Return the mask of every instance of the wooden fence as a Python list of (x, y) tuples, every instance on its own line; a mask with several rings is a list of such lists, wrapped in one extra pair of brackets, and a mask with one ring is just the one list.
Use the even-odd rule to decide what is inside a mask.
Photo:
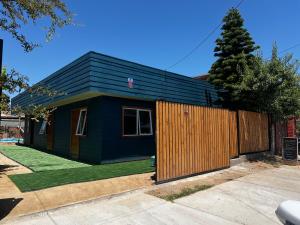
[(235, 111), (230, 111), (229, 114), (229, 152), (230, 158), (234, 158), (238, 156), (239, 155), (238, 146), (238, 140), (237, 117), (237, 112)]
[(229, 148), (230, 144), (229, 131), (229, 111), (224, 109), (212, 108), (173, 103), (163, 102), (158, 101), (156, 104), (156, 158), (157, 172), (156, 177), (158, 182), (193, 174), (229, 167)]
[(240, 154), (265, 151), (269, 149), (269, 143), (268, 122), (268, 115), (266, 114), (253, 112), (243, 111), (238, 111), (239, 123), (239, 146)]

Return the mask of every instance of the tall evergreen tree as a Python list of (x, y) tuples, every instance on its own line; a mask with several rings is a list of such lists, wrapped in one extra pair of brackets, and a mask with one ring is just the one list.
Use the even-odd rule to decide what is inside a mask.
[(219, 93), (220, 101), (224, 107), (233, 108), (240, 107), (240, 97), (236, 95), (235, 89), (242, 82), (243, 67), (239, 65), (246, 60), (247, 64), (251, 67), (252, 60), (254, 56), (253, 53), (259, 47), (256, 46), (249, 33), (244, 27), (244, 21), (237, 8), (231, 8), (223, 19), (223, 23), (221, 37), (216, 40), (216, 46), (214, 50), (214, 56), (219, 57), (212, 66), (209, 72), (209, 81), (219, 89)]

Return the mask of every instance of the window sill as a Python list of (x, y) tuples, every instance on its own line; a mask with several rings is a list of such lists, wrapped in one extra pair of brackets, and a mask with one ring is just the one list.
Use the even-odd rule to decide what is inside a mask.
[(140, 134), (138, 135), (123, 135), (121, 136), (125, 138), (130, 137), (128, 138), (133, 137), (142, 137), (149, 136), (153, 136), (153, 134)]

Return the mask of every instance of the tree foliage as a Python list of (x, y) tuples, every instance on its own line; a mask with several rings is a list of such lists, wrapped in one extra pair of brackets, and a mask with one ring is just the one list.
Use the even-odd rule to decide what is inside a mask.
[(274, 44), (271, 59), (265, 60), (263, 59), (262, 55), (258, 55), (254, 58), (252, 67), (249, 67), (246, 63), (246, 59), (241, 65), (242, 69), (240, 71), (240, 75), (242, 76), (242, 80), (241, 84), (235, 87), (235, 95), (239, 95), (242, 100), (242, 108), (249, 110), (270, 113), (275, 120), (283, 120), (292, 115), (300, 115), (300, 78), (298, 73), (299, 61), (293, 59), (292, 55), (288, 54), (282, 57), (278, 57), (277, 46)]
[(258, 47), (256, 46), (249, 33), (244, 27), (244, 21), (239, 12), (237, 8), (233, 8), (228, 11), (227, 15), (223, 19), (223, 23), (221, 37), (216, 40), (216, 46), (214, 50), (215, 54), (214, 54), (217, 58), (216, 62), (213, 64), (209, 72), (209, 81), (217, 87), (219, 91), (220, 100), (224, 107), (228, 107), (231, 108), (239, 106), (240, 96), (235, 95), (235, 90), (236, 86), (240, 84), (242, 80), (241, 74), (239, 70), (243, 67), (238, 66), (245, 61), (248, 66), (251, 66), (254, 57), (253, 53)]
[[(35, 25), (39, 22), (42, 24), (46, 24), (46, 40), (48, 41), (52, 39), (57, 29), (73, 23), (73, 16), (63, 1), (59, 0), (12, 0), (0, 0), (0, 29), (7, 32), (20, 43), (20, 44), (27, 53), (31, 51), (40, 44), (28, 40), (23, 31), (23, 28), (27, 25)], [(27, 90), (32, 98), (43, 95), (51, 98), (62, 94), (53, 89), (42, 85), (36, 85), (32, 87), (29, 87), (28, 82), (28, 77), (22, 75), (15, 70), (11, 70), (8, 74), (5, 68), (0, 75), (0, 111), (11, 111), (19, 115), (30, 115), (33, 119), (42, 118), (47, 118), (48, 116), (55, 108), (42, 105), (30, 104), (22, 108), (18, 106), (13, 109), (10, 109), (10, 100), (9, 95), (22, 90)]]
[(9, 108), (10, 99), (8, 95), (17, 92), (19, 92), (29, 87), (28, 81), (28, 77), (21, 74), (15, 70), (13, 69), (9, 72), (7, 72), (6, 68), (2, 68), (2, 72), (0, 75), (0, 91), (1, 95), (0, 106), (0, 111), (9, 111), (10, 106)]
[(38, 121), (41, 119), (47, 120), (52, 113), (52, 112), (56, 110), (56, 107), (50, 105), (44, 104), (38, 104), (34, 103), (34, 99), (39, 96), (43, 96), (49, 98), (50, 100), (54, 98), (59, 96), (66, 95), (66, 94), (67, 93), (58, 91), (53, 88), (41, 84), (37, 84), (31, 87), (28, 87), (26, 91), (30, 94), (31, 102), (33, 102), (23, 107), (18, 106), (18, 105), (13, 108), (12, 107), (12, 112), (17, 115), (25, 115), (36, 121)]
[(39, 44), (29, 41), (27, 39), (22, 31), (22, 27), (30, 23), (36, 25), (38, 21), (48, 20), (50, 24), (46, 26), (46, 40), (51, 40), (56, 31), (57, 28), (61, 28), (72, 23), (73, 19), (71, 13), (63, 2), (59, 0), (30, 0), (26, 1), (22, 0), (0, 0), (1, 7), (0, 10), (0, 28), (4, 31), (9, 33), (19, 42), (26, 52), (32, 51)]
[[(35, 85), (31, 87), (28, 83), (28, 77), (19, 73), (13, 69), (9, 73), (4, 67), (0, 76), (0, 89), (2, 93), (0, 104), (0, 111), (5, 112), (11, 111), (15, 114), (20, 116), (22, 115), (26, 115), (37, 121), (39, 119), (47, 119), (50, 114), (57, 108), (40, 104), (34, 104), (34, 98), (41, 96), (45, 96), (49, 98), (53, 98), (59, 96), (65, 95), (65, 92), (60, 92), (50, 87), (40, 84)], [(30, 94), (31, 102), (33, 102), (24, 107), (17, 106), (13, 108), (10, 107), (10, 99), (9, 95), (17, 92), (26, 91)]]

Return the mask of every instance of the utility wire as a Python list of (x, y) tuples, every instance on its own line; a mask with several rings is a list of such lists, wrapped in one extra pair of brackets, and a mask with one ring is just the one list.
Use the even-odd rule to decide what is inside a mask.
[(290, 47), (278, 52), (278, 54), (281, 54), (286, 52), (292, 49), (296, 48), (300, 46), (300, 43), (298, 43)]
[[(277, 54), (280, 55), (283, 53), (284, 53), (290, 50), (295, 48), (300, 47), (300, 43), (298, 43), (294, 45), (280, 51), (279, 50)], [(272, 58), (272, 56), (269, 57), (265, 59), (267, 59), (267, 60)]]
[[(183, 61), (189, 57), (202, 45), (214, 34), (223, 23), (222, 21), (220, 24), (219, 24), (206, 36), (189, 52), (173, 64), (166, 68), (166, 70), (168, 70), (179, 64)], [(245, 0), (240, 0), (239, 3), (233, 8), (239, 8), (240, 6)]]

